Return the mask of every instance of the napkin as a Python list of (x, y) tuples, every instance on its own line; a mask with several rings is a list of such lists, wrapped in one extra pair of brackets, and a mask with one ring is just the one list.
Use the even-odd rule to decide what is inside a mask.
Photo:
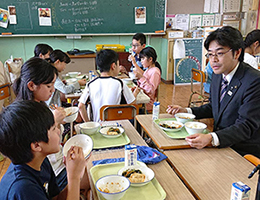
[[(147, 164), (155, 164), (167, 158), (167, 156), (166, 156), (157, 150), (150, 147), (144, 146), (137, 146), (137, 160), (143, 162)], [(94, 166), (100, 164), (106, 164), (120, 162), (124, 162), (125, 159), (123, 158), (113, 158), (111, 159), (105, 159), (92, 161), (93, 165)]]

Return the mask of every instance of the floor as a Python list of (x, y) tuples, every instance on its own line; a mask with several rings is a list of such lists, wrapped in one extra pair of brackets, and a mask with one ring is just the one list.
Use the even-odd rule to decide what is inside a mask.
[[(161, 82), (159, 91), (159, 95), (158, 99), (160, 103), (160, 113), (166, 113), (167, 106), (171, 104), (179, 105), (183, 107), (187, 107), (188, 106), (189, 96), (191, 93), (190, 89), (190, 85), (180, 85), (166, 84), (162, 82)], [(1, 181), (2, 177), (6, 171), (10, 163), (10, 160), (5, 158), (3, 161), (0, 161), (0, 179)], [(211, 130), (213, 128), (211, 127), (207, 127)], [(212, 121), (209, 122), (212, 123)], [(209, 123), (207, 122), (206, 122), (207, 124)]]

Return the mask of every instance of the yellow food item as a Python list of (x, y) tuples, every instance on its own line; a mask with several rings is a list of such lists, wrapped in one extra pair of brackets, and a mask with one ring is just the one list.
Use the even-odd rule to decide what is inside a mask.
[(137, 173), (133, 173), (129, 178), (130, 182), (133, 183), (141, 183), (145, 181), (145, 175), (143, 174)]
[(120, 134), (120, 130), (117, 128), (109, 128), (108, 132), (107, 130), (107, 135), (116, 135)]

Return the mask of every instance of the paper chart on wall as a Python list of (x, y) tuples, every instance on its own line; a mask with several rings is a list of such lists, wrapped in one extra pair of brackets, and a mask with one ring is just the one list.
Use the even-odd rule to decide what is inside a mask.
[(9, 23), (12, 24), (17, 24), (16, 11), (16, 7), (14, 6), (8, 6), (9, 16)]
[(39, 25), (42, 26), (50, 26), (52, 25), (51, 16), (51, 9), (49, 8), (38, 8), (39, 20)]
[(0, 8), (0, 27), (7, 28), (8, 24), (8, 20), (9, 16), (8, 11)]
[(146, 7), (135, 7), (135, 24), (146, 24)]

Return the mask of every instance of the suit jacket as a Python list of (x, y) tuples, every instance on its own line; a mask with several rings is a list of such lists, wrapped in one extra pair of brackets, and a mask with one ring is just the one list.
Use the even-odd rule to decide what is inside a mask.
[(243, 62), (241, 62), (231, 81), (228, 86), (227, 91), (221, 103), (219, 103), (222, 75), (217, 75), (213, 73), (211, 85), (211, 90), (210, 101), (209, 103), (196, 108), (192, 108), (193, 112), (196, 116), (197, 119), (206, 118), (214, 118), (214, 131), (217, 135), (220, 142), (220, 148), (229, 146), (242, 155), (248, 154), (252, 154), (260, 158), (260, 72), (254, 69), (249, 65)]

